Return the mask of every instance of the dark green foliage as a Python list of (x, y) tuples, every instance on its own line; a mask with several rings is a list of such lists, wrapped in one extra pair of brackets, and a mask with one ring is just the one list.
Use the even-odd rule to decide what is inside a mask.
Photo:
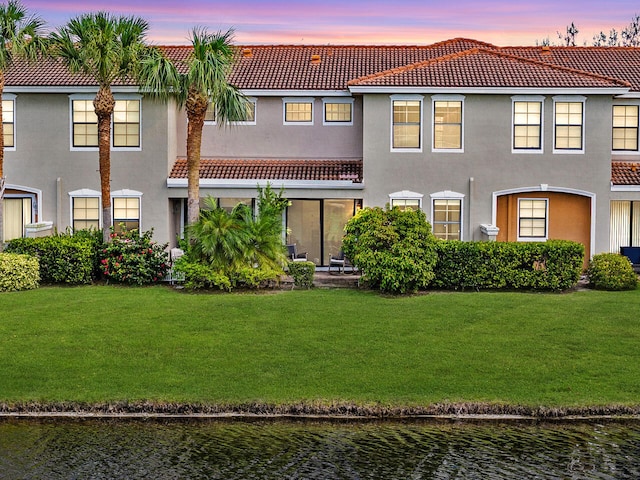
[(602, 253), (593, 256), (590, 262), (587, 274), (589, 278), (589, 285), (596, 289), (616, 291), (636, 289), (638, 284), (638, 278), (629, 259), (625, 256), (613, 253)]
[(52, 236), (36, 238), (20, 238), (12, 240), (6, 248), (7, 252), (26, 254), (36, 257), (39, 261), (41, 282), (47, 283), (86, 284), (91, 283), (95, 262), (95, 243), (89, 238), (82, 236), (76, 236), (67, 233)]
[(216, 288), (231, 291), (231, 281), (225, 274), (217, 270), (213, 267), (200, 262), (189, 261), (188, 257), (182, 257), (174, 263), (174, 270), (184, 274), (184, 284), (185, 288), (190, 289)]
[(294, 287), (309, 288), (313, 287), (313, 282), (315, 270), (315, 265), (313, 262), (303, 261), (298, 262), (289, 262), (288, 267), (289, 273), (293, 279)]
[(383, 209), (379, 207), (369, 207), (361, 210), (346, 224), (343, 242), (343, 250), (347, 258), (351, 259), (354, 265), (362, 271), (362, 279), (371, 287), (390, 293), (406, 293), (426, 288), (434, 278), (433, 269), (437, 260), (434, 246), (435, 240), (431, 232), (431, 227), (422, 211), (391, 209)]
[(11, 253), (0, 253), (0, 292), (28, 290), (38, 288), (40, 276), (39, 273), (39, 266), (37, 258), (30, 255)]
[(436, 288), (451, 289), (515, 289), (560, 291), (576, 286), (583, 268), (584, 246), (575, 242), (555, 240), (546, 242), (484, 242), (438, 241), (436, 245), (438, 260), (435, 269), (435, 279), (432, 285)]
[(165, 276), (168, 270), (168, 255), (166, 251), (167, 244), (161, 245), (151, 240), (153, 229), (141, 234), (135, 229), (129, 231), (125, 230), (118, 234), (113, 233), (112, 228), (111, 241), (103, 246), (101, 252), (101, 266), (103, 275), (107, 280), (122, 283), (140, 285), (155, 283), (161, 281)]

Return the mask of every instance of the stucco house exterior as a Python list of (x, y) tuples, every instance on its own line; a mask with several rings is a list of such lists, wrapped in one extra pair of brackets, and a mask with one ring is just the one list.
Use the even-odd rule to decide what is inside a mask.
[[(237, 62), (230, 79), (251, 101), (245, 120), (221, 129), (212, 115), (204, 126), (200, 195), (211, 195), (228, 209), (238, 202), (254, 203), (258, 185), (283, 189), (291, 204), (285, 214), (288, 239), (320, 267), (339, 251), (344, 223), (362, 206), (388, 205), (423, 209), (440, 239), (534, 241), (559, 238), (583, 242), (588, 255), (640, 244), (640, 155), (638, 139), (640, 100), (640, 49), (624, 47), (499, 47), (475, 40), (458, 38), (426, 46), (333, 46), (239, 45)], [(28, 234), (27, 230), (100, 227), (97, 134), (91, 101), (98, 88), (81, 76), (68, 74), (62, 65), (48, 59), (37, 65), (17, 65), (7, 73), (3, 103), (5, 134), (5, 171), (7, 179), (4, 240)], [(147, 230), (154, 227), (154, 238), (173, 245), (181, 234), (186, 216), (186, 114), (174, 105), (157, 102), (141, 95), (134, 84), (113, 87), (117, 107), (113, 122), (111, 185), (114, 221)], [(188, 57), (190, 47), (161, 47), (176, 63)]]

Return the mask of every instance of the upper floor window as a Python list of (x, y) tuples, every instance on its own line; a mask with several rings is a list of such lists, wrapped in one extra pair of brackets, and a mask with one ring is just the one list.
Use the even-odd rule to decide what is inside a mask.
[(542, 113), (543, 97), (526, 97), (512, 97), (513, 103), (513, 139), (512, 150), (519, 152), (527, 151), (542, 152), (542, 122), (543, 118)]
[(392, 150), (420, 150), (422, 146), (421, 138), (422, 132), (422, 96), (392, 96)]
[(5, 149), (15, 149), (15, 96), (4, 94), (2, 101), (2, 116), (4, 139), (4, 145)]
[(449, 96), (433, 95), (433, 150), (461, 151), (463, 148), (463, 97), (458, 95), (454, 96)]
[(638, 105), (613, 105), (612, 138), (612, 150), (617, 151), (638, 151)]
[[(139, 96), (132, 98), (116, 98), (112, 119), (112, 130), (111, 147), (119, 149), (133, 148), (138, 150), (141, 145), (141, 102)], [(97, 148), (99, 140), (98, 135), (98, 121), (93, 102), (93, 98), (78, 96), (72, 96), (71, 103), (71, 123), (72, 147), (81, 149), (88, 148)]]
[(555, 122), (554, 131), (554, 151), (558, 152), (569, 153), (573, 152), (581, 154), (584, 150), (584, 101), (587, 100), (583, 97), (576, 97), (558, 96), (554, 98), (554, 118)]
[(323, 121), (324, 125), (353, 125), (353, 98), (339, 98), (331, 97), (329, 98), (323, 98), (324, 114)]
[(313, 99), (309, 98), (283, 98), (284, 106), (284, 124), (299, 124), (313, 125)]
[[(235, 124), (256, 125), (256, 108), (257, 98), (247, 98), (245, 103), (246, 111), (237, 118), (229, 118), (229, 122)], [(210, 103), (205, 115), (205, 124), (215, 124), (217, 120), (217, 114), (214, 103)]]
[(519, 199), (518, 204), (518, 240), (546, 240), (547, 234), (547, 221), (548, 203), (547, 199)]

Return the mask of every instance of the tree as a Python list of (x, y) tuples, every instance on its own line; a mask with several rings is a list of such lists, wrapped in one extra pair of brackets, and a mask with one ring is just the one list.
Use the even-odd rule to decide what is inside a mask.
[(566, 27), (566, 34), (563, 35), (559, 32), (557, 32), (559, 38), (563, 41), (566, 46), (576, 46), (576, 38), (579, 31), (572, 21), (571, 25)]
[[(5, 4), (0, 4), (0, 99), (4, 90), (5, 78), (5, 73), (17, 58), (24, 58), (33, 61), (45, 50), (46, 43), (41, 34), (45, 22), (37, 16), (29, 15), (24, 6), (17, 0), (10, 0)], [(3, 215), (5, 182), (4, 169), (4, 133), (3, 122), (0, 122), (0, 251), (3, 243), (4, 219)], [(2, 116), (2, 104), (0, 100), (0, 119)]]
[(213, 105), (216, 122), (219, 127), (227, 125), (232, 121), (242, 120), (246, 117), (248, 104), (243, 94), (235, 87), (228, 82), (228, 76), (235, 60), (235, 52), (232, 46), (233, 29), (223, 33), (210, 34), (204, 28), (195, 28), (192, 32), (192, 42), (193, 50), (183, 67), (179, 69), (164, 57), (159, 50), (143, 65), (141, 85), (145, 92), (163, 99), (174, 98), (179, 107), (185, 107), (188, 121), (187, 132), (188, 200), (188, 225), (197, 222), (199, 217), (199, 175), (203, 126), (208, 108)]
[(98, 84), (98, 90), (93, 103), (98, 122), (98, 140), (100, 181), (101, 185), (103, 238), (106, 244), (110, 239), (110, 227), (112, 222), (110, 190), (110, 179), (111, 119), (115, 104), (111, 86), (118, 79), (124, 80), (137, 78), (141, 61), (149, 50), (145, 43), (145, 38), (149, 29), (148, 22), (138, 17), (114, 16), (105, 12), (98, 12), (81, 15), (71, 20), (51, 35), (54, 56), (62, 58), (71, 73), (82, 73), (91, 77)]

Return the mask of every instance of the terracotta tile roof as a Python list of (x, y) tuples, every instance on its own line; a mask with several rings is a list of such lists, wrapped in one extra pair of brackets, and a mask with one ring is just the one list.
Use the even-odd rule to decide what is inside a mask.
[[(302, 159), (238, 159), (202, 158), (200, 168), (200, 179), (248, 180), (286, 180), (327, 181), (346, 180), (355, 183), (362, 183), (362, 159), (316, 159), (312, 160)], [(185, 158), (178, 158), (173, 166), (169, 177), (174, 179), (187, 178), (187, 163)]]
[(630, 83), (633, 91), (640, 91), (640, 48), (636, 47), (504, 47), (499, 50), (507, 53), (556, 65), (562, 66), (624, 80)]
[(434, 59), (403, 66), (350, 81), (349, 86), (440, 87), (490, 87), (574, 88), (581, 87), (587, 88), (630, 87), (628, 83), (604, 76), (519, 57), (492, 50), (475, 48)]
[(633, 162), (613, 161), (612, 166), (611, 181), (613, 185), (640, 185), (640, 162)]

